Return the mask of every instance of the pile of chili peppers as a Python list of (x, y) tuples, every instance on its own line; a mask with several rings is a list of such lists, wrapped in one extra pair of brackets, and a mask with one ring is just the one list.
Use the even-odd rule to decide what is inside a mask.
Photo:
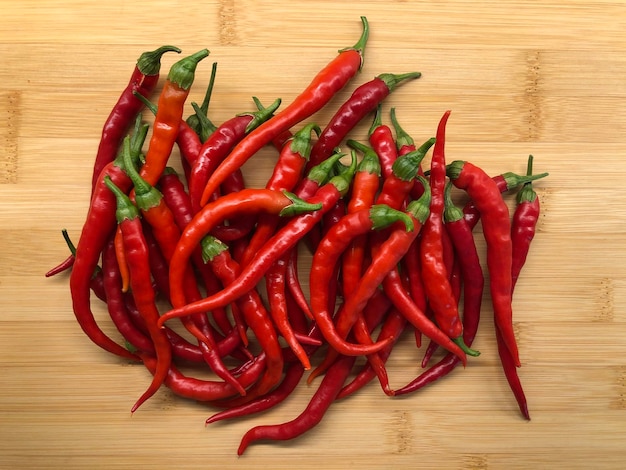
[[(149, 101), (158, 84), (162, 54), (182, 51), (170, 45), (141, 55), (127, 86), (105, 122), (94, 166), (90, 207), (76, 247), (63, 231), (72, 254), (47, 276), (71, 269), (69, 282), (74, 312), (80, 327), (97, 346), (125, 359), (144, 364), (152, 379), (131, 409), (135, 410), (164, 386), (178, 395), (220, 408), (206, 423), (250, 415), (278, 406), (301, 382), (306, 370), (308, 385), (322, 376), (307, 408), (289, 423), (252, 428), (242, 438), (239, 455), (255, 440), (290, 440), (316, 426), (334, 401), (347, 397), (375, 379), (388, 397), (411, 393), (444, 377), (479, 353), (471, 348), (479, 325), (485, 280), (473, 229), (481, 221), (497, 345), (503, 371), (524, 418), (531, 419), (518, 372), (520, 358), (513, 327), (512, 294), (534, 235), (540, 208), (533, 182), (547, 174), (532, 175), (532, 155), (525, 175), (507, 173), (492, 177), (469, 161), (446, 159), (445, 137), (449, 111), (444, 113), (434, 135), (419, 145), (400, 125), (392, 108), (389, 125), (383, 123), (382, 102), (399, 85), (420, 77), (420, 73), (384, 73), (357, 87), (323, 127), (308, 120), (359, 75), (370, 26), (362, 17), (362, 35), (354, 46), (340, 50), (289, 105), (280, 109), (280, 99), (265, 107), (255, 98), (256, 109), (214, 125), (207, 116), (215, 75), (215, 63), (204, 101), (185, 120), (183, 116), (197, 66), (210, 52), (204, 49), (173, 63), (155, 103)], [(419, 349), (424, 341), (423, 373), (399, 389), (391, 389), (385, 365), (399, 339), (409, 332)], [(263, 188), (246, 187), (241, 166), (265, 147), (277, 149), (274, 170)], [(92, 310), (91, 294), (101, 299), (124, 342), (104, 334)], [(308, 251), (312, 257), (307, 292), (300, 282), (299, 258)], [(368, 116), (374, 116), (366, 142), (351, 138), (351, 131)], [(503, 193), (519, 190), (512, 217)], [(456, 206), (454, 195), (465, 194), (465, 207)], [(145, 116), (153, 112), (151, 138)], [(429, 166), (422, 163), (432, 149)]]

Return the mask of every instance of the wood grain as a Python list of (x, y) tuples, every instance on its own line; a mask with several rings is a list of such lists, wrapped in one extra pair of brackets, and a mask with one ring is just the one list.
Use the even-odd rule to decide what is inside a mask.
[[(622, 468), (626, 452), (626, 207), (626, 148), (626, 4), (609, 0), (376, 2), (222, 0), (204, 2), (38, 1), (1, 2), (0, 32), (0, 282), (0, 469), (169, 468), (449, 468), (453, 469)], [(199, 69), (189, 102), (201, 100), (208, 82), (211, 60), (219, 64), (210, 116), (216, 123), (252, 107), (252, 95), (268, 103), (279, 97), (288, 104), (339, 48), (353, 44), (360, 31), (359, 15), (369, 17), (371, 35), (361, 76), (311, 119), (323, 124), (357, 85), (382, 72), (422, 71), (422, 79), (400, 86), (385, 102), (385, 109), (395, 106), (402, 125), (419, 141), (430, 138), (444, 109), (453, 110), (448, 126), (448, 159), (468, 159), (495, 174), (504, 171), (524, 172), (527, 154), (535, 155), (535, 170), (551, 174), (536, 185), (544, 208), (532, 252), (515, 294), (515, 316), (523, 366), (519, 371), (529, 399), (532, 422), (522, 421), (498, 365), (487, 297), (476, 346), (483, 354), (442, 382), (401, 400), (384, 397), (375, 382), (356, 396), (335, 404), (318, 428), (291, 443), (253, 445), (241, 459), (234, 455), (241, 435), (253, 425), (288, 421), (303, 409), (315, 388), (304, 384), (283, 405), (262, 416), (204, 427), (212, 408), (178, 398), (164, 388), (131, 418), (129, 409), (150, 380), (144, 368), (119, 361), (92, 345), (74, 322), (66, 275), (46, 280), (42, 274), (68, 255), (59, 231), (65, 227), (76, 241), (86, 214), (91, 170), (101, 127), (141, 52), (172, 43), (189, 53), (207, 47), (212, 53)], [(389, 362), (392, 387), (402, 386), (416, 375), (421, 355), (406, 336)], [(244, 167), (250, 186), (262, 185), (275, 160), (273, 152), (264, 150)], [(93, 305), (105, 331), (116, 334), (102, 307)], [(364, 122), (352, 136), (364, 138), (369, 122)], [(177, 59), (171, 53), (163, 58), (164, 71)]]

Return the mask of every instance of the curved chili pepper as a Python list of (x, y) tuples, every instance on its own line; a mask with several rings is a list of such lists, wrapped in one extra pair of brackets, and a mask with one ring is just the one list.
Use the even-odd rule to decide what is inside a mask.
[(124, 245), (130, 270), (130, 279), (132, 292), (137, 308), (145, 322), (156, 352), (157, 362), (156, 371), (148, 388), (140, 397), (131, 409), (131, 413), (135, 411), (160, 388), (164, 381), (171, 364), (172, 358), (171, 347), (164, 330), (157, 326), (157, 320), (160, 314), (156, 305), (156, 300), (149, 268), (149, 257), (147, 245), (143, 236), (139, 211), (128, 197), (112, 181), (107, 175), (103, 181), (114, 194), (117, 202), (116, 217), (124, 239)]
[[(312, 123), (305, 126), (293, 135), (280, 152), (278, 160), (266, 185), (266, 189), (293, 191), (296, 186), (301, 179), (312, 148), (312, 131), (318, 135), (321, 131), (317, 124)], [(271, 236), (278, 225), (279, 219), (266, 214), (261, 214), (258, 219), (254, 234), (249, 241), (241, 260), (241, 265), (246, 265), (254, 255)]]
[(172, 65), (159, 97), (157, 113), (153, 125), (153, 131), (145, 157), (145, 163), (142, 167), (140, 174), (150, 185), (155, 185), (164, 170), (178, 135), (184, 109), (184, 105), (194, 79), (195, 70), (199, 62), (209, 55), (209, 51), (204, 49), (184, 58)]
[[(235, 399), (231, 404), (248, 402), (272, 389), (280, 380), (283, 370), (284, 361), (281, 348), (276, 330), (270, 319), (269, 315), (255, 289), (251, 289), (236, 300), (236, 304), (241, 310), (246, 322), (254, 333), (266, 357), (266, 368), (264, 374), (251, 390), (248, 390), (245, 397)], [(232, 259), (226, 245), (208, 234), (202, 239), (203, 255), (225, 287), (235, 282), (241, 270), (237, 262)]]
[[(173, 363), (168, 372), (164, 382), (167, 387), (174, 393), (179, 396), (201, 402), (211, 402), (237, 395), (239, 393), (229, 383), (212, 380), (204, 380), (184, 375)], [(247, 365), (247, 367), (243, 368), (237, 378), (243, 387), (248, 387), (254, 384), (262, 374), (265, 367), (265, 356), (261, 354)], [(143, 353), (138, 353), (147, 369), (153, 374), (156, 372), (157, 361), (153, 356)]]
[(311, 151), (309, 166), (316, 165), (334, 153), (334, 149), (340, 145), (350, 131), (368, 114), (376, 109), (379, 104), (405, 80), (419, 78), (422, 73), (416, 72), (400, 74), (383, 73), (356, 88), (349, 98), (342, 104), (330, 119)]
[(208, 201), (215, 191), (204, 192), (205, 186), (215, 168), (221, 163), (238, 143), (248, 134), (262, 123), (268, 120), (280, 105), (281, 100), (277, 99), (273, 104), (266, 108), (262, 106), (257, 99), (253, 98), (258, 108), (258, 112), (239, 114), (222, 123), (204, 143), (197, 158), (192, 167), (189, 179), (189, 192), (194, 212), (198, 212)]
[[(124, 156), (125, 170), (133, 182), (136, 203), (144, 219), (148, 223), (164, 257), (166, 262), (170, 262), (179, 240), (181, 232), (177, 225), (173, 214), (165, 202), (162, 194), (153, 186), (143, 179), (135, 168), (130, 156), (129, 145), (125, 140)], [(244, 396), (245, 390), (228, 371), (217, 351), (217, 347), (206, 317), (202, 312), (189, 318), (182, 319), (183, 324), (188, 331), (201, 341), (200, 347), (208, 364), (217, 375), (232, 385)], [(190, 264), (184, 274), (185, 278), (184, 286), (186, 298), (190, 301), (202, 299)]]
[[(100, 255), (116, 226), (116, 198), (104, 182), (104, 177), (109, 177), (115, 185), (124, 190), (130, 189), (132, 183), (123, 169), (122, 155), (118, 155), (114, 161), (105, 166), (101, 173), (92, 196), (86, 220), (83, 226), (76, 250), (74, 263), (70, 276), (70, 288), (73, 310), (78, 323), (85, 333), (95, 344), (112, 353), (128, 359), (138, 360), (137, 356), (115, 342), (103, 332), (95, 320), (90, 303), (90, 288), (91, 280), (99, 261)], [(138, 158), (147, 132), (147, 127), (143, 126), (139, 132), (133, 135), (131, 147), (133, 156)]]
[[(449, 234), (460, 266), (463, 283), (463, 339), (466, 346), (471, 347), (479, 326), (480, 312), (482, 302), (484, 279), (482, 268), (472, 232), (472, 228), (463, 217), (462, 211), (455, 206), (450, 196), (450, 186), (448, 183), (445, 195), (444, 226)], [(394, 392), (398, 395), (407, 394), (415, 391), (432, 382), (448, 375), (460, 362), (457, 356), (448, 353), (437, 363), (429, 368), (408, 384)]]
[[(206, 205), (192, 220), (184, 230), (170, 265), (171, 302), (174, 308), (186, 310), (190, 308), (186, 303), (182, 289), (184, 269), (193, 251), (216, 224), (227, 218), (237, 215), (255, 214), (262, 210), (287, 215), (314, 210), (319, 210), (320, 204), (305, 202), (291, 194), (261, 189), (247, 189), (240, 192), (224, 196), (213, 202)], [(161, 324), (171, 317), (178, 316), (171, 313), (165, 315)], [(198, 311), (210, 310), (218, 305), (213, 305), (208, 308), (199, 308)], [(219, 305), (220, 306), (226, 305), (236, 298), (237, 296)], [(244, 292), (251, 291), (252, 286)], [(187, 316), (186, 312), (179, 316)]]
[[(346, 305), (357, 292), (351, 292), (347, 301), (336, 316), (337, 325), (333, 324), (332, 318), (334, 303), (329, 301), (329, 291), (321, 286), (328, 286), (342, 255), (356, 238), (373, 230), (379, 230), (401, 221), (408, 232), (413, 230), (413, 222), (407, 214), (390, 208), (384, 205), (375, 205), (370, 208), (351, 213), (342, 218), (340, 222), (334, 225), (323, 238), (314, 254), (310, 270), (311, 308), (314, 318), (324, 336), (336, 353), (327, 356), (322, 366), (314, 371), (309, 382), (334, 360), (340, 351), (334, 345), (343, 343), (353, 325), (357, 320), (361, 308), (348, 309)], [(372, 344), (367, 328), (354, 330), (356, 338), (364, 344)], [(382, 386), (386, 393), (390, 392), (388, 381), (383, 367), (378, 367), (377, 373), (381, 381)], [(383, 366), (376, 358), (370, 355), (367, 359), (379, 366)], [(363, 308), (374, 291), (362, 304)]]
[(361, 69), (363, 60), (363, 53), (369, 34), (369, 27), (366, 17), (360, 17), (364, 28), (361, 37), (354, 46), (340, 50), (338, 56), (333, 60), (316, 75), (312, 81), (287, 107), (246, 136), (212, 174), (204, 190), (205, 195), (213, 194), (228, 174), (239, 168), (260, 149), (286, 130), (291, 128), (324, 107), (332, 97), (344, 87)]
[(520, 366), (519, 355), (512, 320), (512, 255), (511, 226), (508, 207), (505, 202), (497, 185), (482, 169), (469, 162), (461, 161), (454, 161), (447, 166), (447, 174), (455, 186), (466, 191), (475, 204), (481, 216), (484, 237), (487, 245), (487, 264), (490, 276), (490, 289), (494, 313), (494, 320), (501, 333), (504, 342), (511, 353), (516, 366)]
[[(347, 207), (348, 215), (361, 211), (368, 210), (373, 206), (380, 184), (380, 164), (377, 156), (373, 149), (362, 146), (364, 153), (355, 175), (352, 188), (352, 193)], [(363, 271), (368, 237), (367, 233), (357, 235), (350, 241), (350, 245), (346, 247), (341, 256), (342, 290), (345, 296), (354, 291), (357, 287)], [(309, 383), (316, 377), (324, 372), (338, 358), (338, 353), (330, 348), (324, 359), (309, 376), (307, 380)], [(362, 312), (359, 311), (354, 325), (354, 329), (360, 329), (358, 337), (369, 337), (370, 334)], [(388, 381), (383, 367), (377, 364), (376, 369), (383, 388)], [(329, 311), (334, 311), (334, 299), (329, 296)], [(377, 356), (368, 356), (368, 361), (377, 363)]]
[(114, 160), (124, 137), (130, 129), (134, 119), (143, 107), (143, 103), (136, 98), (135, 93), (146, 97), (153, 91), (158, 83), (162, 55), (168, 52), (182, 52), (179, 48), (172, 46), (163, 46), (153, 51), (145, 52), (139, 57), (129, 82), (111, 111), (104, 124), (94, 164), (92, 180), (92, 195), (97, 184), (100, 173), (107, 164)]
[[(267, 242), (248, 265), (244, 267), (237, 280), (217, 294), (207, 297), (201, 301), (187, 304), (165, 313), (161, 318), (161, 325), (169, 319), (192, 314), (197, 311), (227, 304), (253, 288), (273, 262), (293, 247), (313, 226), (317, 224), (325, 212), (332, 208), (338, 199), (342, 197), (348, 190), (356, 164), (355, 157), (353, 163), (347, 173), (335, 176), (310, 199), (309, 203), (322, 203), (322, 208), (314, 212), (310, 212), (292, 219)], [(341, 353), (352, 355), (370, 354), (381, 348), (385, 344), (359, 345), (338, 341), (336, 347)], [(176, 252), (184, 258), (183, 250)], [(178, 275), (171, 278), (176, 279)]]
[(300, 363), (292, 363), (287, 368), (283, 379), (277, 387), (266, 395), (260, 397), (253, 401), (240, 406), (227, 409), (213, 415), (206, 420), (207, 425), (211, 423), (227, 419), (231, 419), (261, 412), (269, 409), (284, 401), (293, 391), (299, 383), (303, 375), (304, 370)]
[(398, 155), (396, 144), (391, 128), (383, 123), (381, 114), (382, 106), (378, 105), (375, 117), (368, 132), (368, 139), (370, 144), (377, 155), (380, 162), (382, 175), (383, 179), (387, 179), (392, 174), (392, 167)]
[[(45, 273), (45, 277), (51, 277), (61, 273), (69, 269), (73, 266), (75, 258), (74, 254), (75, 248), (70, 252), (70, 255), (62, 262)], [(62, 234), (65, 240), (69, 240), (69, 236), (66, 229), (62, 229)]]
[(316, 426), (323, 418), (325, 413), (333, 402), (343, 385), (351, 370), (356, 359), (354, 356), (344, 356), (330, 367), (306, 408), (297, 418), (284, 424), (274, 425), (256, 426), (245, 433), (237, 450), (238, 455), (242, 455), (250, 444), (256, 441), (264, 439), (279, 440), (287, 440), (295, 438)]
[[(183, 183), (176, 172), (173, 168), (167, 167), (159, 181), (159, 187), (166, 203), (172, 212), (181, 233), (193, 218), (193, 212), (191, 206), (191, 201)], [(222, 286), (209, 266), (203, 261), (201, 249), (196, 249), (192, 255), (192, 261), (202, 280), (205, 288), (207, 292), (213, 293), (222, 288)], [(218, 309), (213, 309), (211, 313), (217, 325), (225, 335), (233, 328), (227, 313), (223, 307)]]

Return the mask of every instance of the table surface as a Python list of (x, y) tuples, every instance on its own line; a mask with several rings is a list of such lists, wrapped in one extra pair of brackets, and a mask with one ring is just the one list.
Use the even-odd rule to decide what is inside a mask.
[[(0, 268), (0, 468), (319, 468), (564, 468), (620, 468), (626, 456), (626, 212), (623, 203), (626, 198), (626, 3), (607, 0), (385, 2), (223, 1), (195, 2), (3, 1), (0, 22)], [(535, 155), (535, 170), (551, 175), (535, 184), (543, 207), (537, 235), (514, 297), (515, 326), (521, 352), (521, 373), (533, 420), (521, 420), (498, 363), (487, 294), (476, 346), (483, 354), (441, 382), (403, 399), (385, 397), (375, 382), (351, 398), (334, 404), (319, 427), (293, 442), (254, 444), (242, 458), (235, 455), (241, 435), (253, 425), (284, 422), (298, 415), (317, 386), (302, 384), (284, 404), (263, 415), (204, 427), (204, 421), (215, 409), (177, 397), (164, 388), (131, 417), (129, 409), (148, 382), (146, 369), (117, 359), (93, 345), (79, 328), (72, 313), (67, 274), (45, 279), (44, 272), (68, 255), (60, 231), (62, 227), (77, 241), (88, 207), (90, 173), (103, 122), (125, 84), (140, 52), (173, 43), (189, 54), (207, 46), (212, 55), (201, 64), (188, 103), (202, 99), (214, 60), (219, 68), (209, 115), (215, 123), (252, 108), (252, 95), (267, 104), (278, 97), (288, 104), (339, 48), (353, 44), (360, 33), (359, 16), (366, 15), (372, 28), (362, 73), (325, 108), (310, 119), (323, 124), (356, 86), (384, 72), (422, 71), (423, 77), (399, 87), (385, 102), (385, 111), (394, 106), (405, 129), (419, 142), (433, 135), (443, 111), (453, 110), (448, 125), (447, 159), (468, 159), (495, 175), (504, 171), (524, 172), (528, 154)], [(392, 387), (401, 387), (418, 373), (421, 355), (406, 336), (391, 357), (388, 368)], [(250, 186), (262, 186), (274, 160), (269, 150), (250, 161), (243, 170)], [(93, 307), (105, 331), (114, 333), (100, 304)], [(365, 138), (368, 118), (351, 135)], [(176, 59), (170, 53), (163, 58), (163, 71)]]

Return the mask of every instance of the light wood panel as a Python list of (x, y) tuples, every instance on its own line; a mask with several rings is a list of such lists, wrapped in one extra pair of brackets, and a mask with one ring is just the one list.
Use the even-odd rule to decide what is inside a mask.
[[(465, 1), (254, 2), (250, 0), (195, 2), (50, 1), (1, 2), (0, 29), (0, 290), (0, 468), (369, 468), (525, 469), (530, 468), (621, 468), (626, 454), (626, 361), (623, 354), (626, 343), (626, 224), (624, 203), (626, 112), (626, 5), (620, 1), (479, 2)], [(335, 404), (317, 429), (292, 442), (254, 445), (241, 459), (234, 455), (241, 436), (252, 425), (287, 421), (302, 411), (314, 389), (303, 384), (285, 404), (262, 416), (204, 427), (204, 421), (214, 410), (161, 391), (130, 418), (129, 409), (150, 380), (144, 368), (116, 360), (90, 343), (73, 320), (66, 275), (46, 280), (42, 274), (68, 255), (59, 230), (66, 227), (76, 241), (87, 210), (88, 184), (101, 127), (141, 51), (172, 43), (191, 53), (206, 46), (212, 54), (200, 65), (189, 102), (200, 101), (208, 82), (212, 60), (219, 66), (210, 118), (217, 122), (252, 108), (252, 95), (267, 103), (280, 96), (286, 105), (339, 49), (354, 43), (360, 31), (359, 15), (367, 15), (372, 31), (361, 76), (311, 119), (323, 124), (357, 85), (382, 72), (422, 71), (422, 79), (401, 85), (385, 102), (385, 109), (395, 106), (403, 126), (420, 142), (433, 135), (443, 110), (453, 110), (448, 126), (448, 159), (470, 159), (495, 174), (507, 170), (524, 172), (527, 154), (535, 154), (535, 171), (550, 171), (550, 177), (537, 183), (544, 210), (532, 251), (515, 294), (516, 324), (523, 366), (520, 372), (529, 400), (532, 422), (522, 421), (498, 365), (487, 297), (476, 345), (483, 353), (465, 369), (415, 395), (399, 399), (385, 397), (374, 382), (356, 396)], [(406, 336), (388, 363), (392, 386), (398, 387), (415, 377), (421, 355)], [(276, 156), (266, 150), (244, 167), (250, 185), (262, 186)], [(101, 306), (94, 307), (105, 331), (116, 335)], [(363, 122), (352, 135), (363, 138), (370, 122)], [(162, 61), (165, 72), (177, 57), (169, 53)]]

